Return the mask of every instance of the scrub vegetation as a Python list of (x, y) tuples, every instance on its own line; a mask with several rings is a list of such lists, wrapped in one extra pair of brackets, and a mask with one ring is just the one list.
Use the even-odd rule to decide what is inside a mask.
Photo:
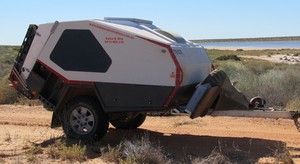
[(86, 160), (87, 159), (86, 152), (86, 146), (82, 146), (78, 143), (68, 145), (65, 141), (60, 140), (56, 140), (54, 144), (51, 144), (46, 147), (43, 147), (39, 144), (31, 143), (31, 145), (26, 149), (28, 149), (25, 153), (27, 161), (31, 163), (43, 163), (43, 159), (45, 155), (54, 160), (59, 159), (63, 161), (66, 161), (71, 163), (76, 161), (78, 162), (82, 162)]
[(234, 60), (236, 56), (249, 55), (254, 55), (258, 56), (262, 55), (283, 54), (298, 54), (300, 50), (281, 49), (283, 50), (246, 50), (242, 51), (224, 50), (206, 50), (211, 57), (216, 68), (223, 70), (226, 72), (232, 82), (234, 82), (236, 87), (245, 94), (248, 99), (250, 99), (255, 96), (260, 96), (266, 99), (267, 103), (267, 106), (277, 106), (286, 108), (292, 110), (300, 110), (300, 64), (288, 65), (290, 64), (273, 63), (268, 61), (251, 59), (246, 59)]
[(0, 104), (11, 104), (16, 102), (19, 97), (19, 96), (16, 91), (8, 87), (9, 83), (8, 79), (10, 71), (13, 65), (15, 59), (19, 50), (19, 47), (17, 46), (0, 46)]
[(105, 161), (110, 162), (128, 164), (135, 163), (139, 164), (140, 163), (148, 163), (159, 164), (163, 163), (167, 164), (172, 162), (171, 161), (167, 156), (160, 145), (155, 144), (155, 142), (150, 141), (149, 137), (146, 133), (145, 135), (141, 136), (129, 141), (130, 140), (125, 140), (120, 142), (120, 144), (119, 144), (114, 147), (109, 146), (100, 148), (101, 156)]

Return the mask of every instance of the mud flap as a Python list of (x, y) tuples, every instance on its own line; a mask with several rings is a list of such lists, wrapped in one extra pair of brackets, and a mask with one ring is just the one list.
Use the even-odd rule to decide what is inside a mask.
[(197, 103), (197, 108), (192, 112), (190, 117), (193, 119), (194, 118), (201, 116), (201, 117), (205, 116), (210, 109), (215, 110), (248, 110), (249, 108), (249, 102), (244, 95), (233, 86), (225, 72), (220, 70), (215, 70), (200, 84), (203, 85), (210, 84), (211, 88), (206, 90), (204, 95)]
[(52, 128), (56, 128), (61, 126), (61, 124), (62, 126), (61, 121), (57, 112), (58, 111), (54, 111), (52, 116), (51, 127)]

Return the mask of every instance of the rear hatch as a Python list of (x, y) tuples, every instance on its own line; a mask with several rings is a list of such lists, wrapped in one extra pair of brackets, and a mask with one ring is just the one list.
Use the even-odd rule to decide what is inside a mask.
[(22, 44), (20, 48), (19, 52), (17, 56), (12, 70), (10, 75), (9, 79), (12, 83), (13, 87), (15, 88), (21, 93), (28, 98), (31, 99), (33, 95), (29, 91), (27, 88), (25, 80), (21, 77), (21, 73), (25, 71), (25, 70), (23, 67), (23, 65), (25, 61), (30, 48), (37, 31), (38, 27), (37, 25), (30, 24)]

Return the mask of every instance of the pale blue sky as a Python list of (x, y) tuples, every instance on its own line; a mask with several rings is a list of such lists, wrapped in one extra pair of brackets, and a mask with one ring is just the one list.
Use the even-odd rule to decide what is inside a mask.
[(187, 39), (203, 39), (226, 38), (260, 37), (283, 36), (300, 36), (300, 0), (202, 0), (143, 0), (105, 0), (28, 0), (2, 0), (0, 3), (0, 45), (20, 45), (23, 39), (29, 24), (40, 24), (57, 21), (63, 21), (89, 19), (102, 19), (105, 17), (126, 17), (152, 20), (156, 26), (178, 33)]

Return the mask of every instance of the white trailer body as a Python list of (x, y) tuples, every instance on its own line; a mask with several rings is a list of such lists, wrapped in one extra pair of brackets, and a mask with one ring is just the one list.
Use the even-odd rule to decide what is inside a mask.
[(195, 86), (202, 82), (211, 72), (212, 64), (203, 47), (188, 41), (176, 34), (165, 31), (153, 25), (151, 21), (127, 18), (107, 18), (103, 20), (88, 20), (50, 23), (38, 25), (30, 25), (16, 60), (9, 79), (17, 90), (30, 99), (37, 98), (41, 100), (45, 108), (53, 111), (52, 127), (62, 126), (67, 136), (80, 139), (88, 139), (101, 138), (106, 132), (109, 122), (117, 128), (125, 129), (136, 128), (144, 122), (147, 111), (161, 110), (173, 108), (186, 104), (195, 91)]
[[(22, 79), (26, 84), (27, 95), (33, 96), (36, 94), (48, 104), (51, 108), (55, 108), (59, 106), (58, 101), (61, 97), (49, 99), (49, 91), (43, 93), (43, 88), (48, 84), (46, 78), (40, 78), (39, 84), (36, 84), (36, 79), (41, 68), (46, 69), (64, 84), (73, 85), (86, 85), (95, 88), (98, 96), (102, 101), (104, 111), (108, 112), (128, 110), (144, 110), (163, 109), (172, 106), (186, 103), (192, 92), (190, 92), (196, 85), (204, 80), (211, 71), (211, 62), (206, 53), (203, 47), (186, 41), (181, 37), (175, 34), (164, 31), (153, 25), (151, 21), (139, 20), (140, 19), (108, 18), (104, 20), (87, 20), (79, 21), (43, 24), (38, 26), (29, 50), (23, 64), (18, 70)], [(49, 85), (53, 85), (55, 79)], [(179, 96), (179, 92), (184, 94)], [(189, 93), (185, 92), (190, 89)]]

